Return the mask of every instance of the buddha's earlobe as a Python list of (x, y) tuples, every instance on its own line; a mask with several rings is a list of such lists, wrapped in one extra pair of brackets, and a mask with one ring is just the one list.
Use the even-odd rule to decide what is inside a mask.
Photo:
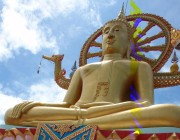
[(130, 46), (127, 46), (127, 54), (126, 55), (127, 59), (130, 59), (130, 55), (131, 51)]

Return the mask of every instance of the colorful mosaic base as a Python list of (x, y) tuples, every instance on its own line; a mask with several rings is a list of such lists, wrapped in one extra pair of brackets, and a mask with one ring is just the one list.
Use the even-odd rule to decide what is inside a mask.
[(16, 128), (6, 129), (0, 128), (0, 140), (34, 140), (34, 136), (36, 131), (36, 128)]
[[(63, 135), (62, 139), (75, 140), (103, 140), (180, 140), (180, 128), (176, 128), (172, 130), (172, 128), (167, 128), (164, 132), (158, 128), (152, 128), (152, 130), (148, 130), (148, 132), (141, 132), (137, 130), (101, 130), (95, 126), (78, 126), (68, 125), (63, 125), (60, 127), (56, 127), (60, 125), (59, 124), (53, 125), (54, 130), (52, 131), (60, 131), (58, 135), (58, 132), (54, 133), (59, 136)], [(15, 126), (10, 129), (6, 129), (0, 128), (0, 140), (41, 140), (51, 140), (54, 138), (43, 137), (43, 133), (40, 132), (44, 132), (49, 135), (48, 131), (47, 133), (44, 128), (48, 127), (46, 123), (46, 125), (41, 124), (37, 129), (35, 128), (14, 128)], [(73, 138), (66, 136), (74, 136), (72, 135), (77, 135), (77, 137), (73, 137)], [(91, 131), (91, 136), (87, 134), (90, 134)], [(58, 140), (62, 138), (58, 138), (57, 140)], [(83, 131), (81, 130), (84, 129)], [(39, 130), (44, 130), (42, 131)], [(36, 131), (36, 136), (35, 134)]]
[(77, 125), (59, 124), (39, 124), (37, 128), (36, 134), (35, 136), (35, 140), (94, 140), (95, 138), (95, 137), (97, 126), (89, 125)]
[(140, 132), (134, 131), (135, 132), (131, 131), (115, 130), (98, 130), (97, 133), (97, 137), (96, 135), (97, 140), (180, 140), (180, 133), (159, 133), (153, 134), (154, 133), (142, 134), (138, 133)]

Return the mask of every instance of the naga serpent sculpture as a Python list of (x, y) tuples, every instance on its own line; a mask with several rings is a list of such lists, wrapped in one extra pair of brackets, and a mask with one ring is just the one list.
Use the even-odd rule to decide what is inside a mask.
[[(175, 86), (180, 85), (180, 72), (175, 73), (167, 72), (158, 72), (164, 65), (167, 62), (171, 55), (173, 50), (180, 42), (180, 30), (174, 29), (166, 20), (161, 17), (151, 14), (138, 14), (134, 15), (131, 15), (126, 17), (128, 22), (130, 22), (133, 24), (133, 28), (137, 28), (140, 23), (145, 22), (146, 26), (136, 35), (135, 34), (136, 31), (134, 31), (134, 35), (133, 40), (135, 45), (131, 54), (131, 58), (140, 61), (144, 61), (150, 64), (152, 68), (154, 76), (154, 88), (159, 88)], [(102, 27), (101, 27), (89, 37), (82, 47), (80, 54), (79, 62), (79, 66), (83, 66), (83, 65), (87, 64), (87, 60), (94, 57), (101, 57), (102, 55), (101, 48), (102, 44), (96, 41), (102, 34)], [(52, 55), (52, 57), (44, 56), (42, 57), (44, 58), (51, 61), (55, 63), (55, 67), (54, 74), (56, 83), (62, 88), (64, 89), (68, 89), (71, 79), (64, 76), (65, 70), (61, 68), (61, 65), (64, 55)], [(156, 34), (149, 37), (145, 37), (148, 31), (156, 27), (160, 28), (160, 32)], [(160, 52), (160, 55), (155, 59), (150, 58), (149, 56), (144, 53), (148, 53), (151, 52), (153, 51)], [(160, 39), (160, 38), (164, 38), (164, 43), (156, 46), (149, 45), (154, 41)], [(91, 47), (94, 47), (99, 48), (100, 52), (91, 53), (90, 50)]]
[(64, 57), (64, 55), (52, 55), (51, 57), (45, 56), (43, 54), (43, 58), (51, 61), (55, 63), (54, 76), (54, 78), (56, 82), (58, 85), (59, 86), (63, 88), (63, 89), (67, 89), (69, 86), (71, 79), (69, 79), (64, 76), (65, 74), (65, 70), (61, 68), (61, 64)]

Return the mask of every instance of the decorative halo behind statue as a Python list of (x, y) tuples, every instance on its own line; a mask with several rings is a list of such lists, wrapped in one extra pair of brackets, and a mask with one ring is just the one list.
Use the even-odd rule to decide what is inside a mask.
[[(173, 48), (171, 44), (171, 39), (170, 32), (172, 27), (171, 26), (166, 20), (161, 17), (155, 15), (149, 14), (138, 14), (136, 15), (131, 15), (126, 17), (128, 22), (133, 22), (133, 27), (136, 28), (143, 22), (146, 22), (146, 26), (142, 29), (142, 31), (135, 36), (135, 34), (133, 38), (134, 42), (134, 46), (131, 46), (132, 51), (131, 55), (132, 59), (140, 60), (144, 61), (148, 63), (152, 66), (153, 72), (158, 72), (168, 60), (172, 52)], [(79, 62), (79, 66), (83, 66), (83, 65), (87, 64), (87, 60), (94, 57), (100, 57), (102, 56), (101, 47), (102, 44), (97, 41), (102, 34), (102, 27), (101, 27), (89, 37), (83, 46), (80, 55)], [(149, 37), (143, 38), (146, 36), (147, 32), (151, 31), (153, 28), (157, 28), (157, 26), (160, 30), (160, 32)], [(159, 52), (161, 53), (155, 57), (157, 58), (152, 58), (145, 54), (153, 51)], [(151, 45), (153, 41), (156, 41), (162, 38), (164, 38), (164, 42), (159, 45), (155, 46)], [(91, 47), (98, 47), (100, 51), (91, 53), (90, 51)]]

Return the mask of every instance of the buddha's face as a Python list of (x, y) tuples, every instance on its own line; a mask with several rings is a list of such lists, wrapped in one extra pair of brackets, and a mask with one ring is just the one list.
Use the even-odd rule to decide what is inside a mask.
[(124, 23), (120, 22), (111, 22), (107, 24), (106, 24), (104, 28), (103, 27), (103, 32), (102, 45), (103, 55), (108, 54), (116, 53), (120, 53), (123, 56), (125, 56), (127, 52), (127, 48), (128, 48), (127, 46), (129, 45), (128, 32), (127, 26)]

